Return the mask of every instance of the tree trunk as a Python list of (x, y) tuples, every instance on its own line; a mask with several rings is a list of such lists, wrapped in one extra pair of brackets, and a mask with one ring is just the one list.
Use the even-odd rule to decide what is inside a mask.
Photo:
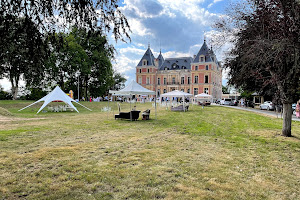
[(10, 78), (10, 81), (12, 86), (11, 90), (12, 92), (13, 100), (16, 100), (17, 99), (18, 89), (18, 84), (19, 80), (18, 79)]
[(292, 107), (290, 103), (284, 103), (283, 106), (283, 125), (282, 132), (283, 136), (290, 137), (292, 136), (291, 133), (292, 114)]
[(88, 80), (87, 76), (85, 76), (85, 97), (87, 101), (89, 101), (88, 94), (88, 82), (87, 84)]

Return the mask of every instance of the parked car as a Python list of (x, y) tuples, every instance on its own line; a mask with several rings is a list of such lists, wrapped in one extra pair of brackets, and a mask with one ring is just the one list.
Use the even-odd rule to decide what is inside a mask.
[(220, 103), (222, 105), (230, 105), (232, 101), (230, 98), (224, 98), (226, 99), (222, 99)]
[(263, 110), (274, 110), (274, 106), (272, 102), (271, 101), (268, 101), (264, 102), (264, 103), (260, 105), (260, 109)]

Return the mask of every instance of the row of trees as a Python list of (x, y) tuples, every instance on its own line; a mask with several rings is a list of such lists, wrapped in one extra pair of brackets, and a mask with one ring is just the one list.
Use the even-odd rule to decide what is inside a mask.
[(116, 41), (128, 39), (129, 26), (125, 17), (118, 8), (118, 0), (113, 0), (105, 1), (101, 0), (59, 1), (46, 0), (28, 1), (24, 0), (18, 1), (4, 0), (0, 2), (0, 78), (6, 77), (11, 82), (13, 99), (16, 99), (21, 79), (25, 80), (27, 88), (43, 88), (52, 87), (57, 84), (61, 86), (63, 90), (77, 89), (78, 83), (85, 96), (100, 96), (104, 94), (107, 89), (117, 87), (125, 83), (125, 78), (113, 71), (111, 62), (114, 58), (114, 48), (108, 42), (104, 32), (112, 31)]
[(228, 13), (229, 18), (225, 18), (216, 24), (218, 29), (232, 36), (234, 47), (225, 62), (225, 66), (228, 70), (230, 79), (228, 83), (246, 91), (256, 91), (265, 94), (272, 94), (277, 101), (283, 104), (283, 125), (282, 134), (285, 136), (291, 136), (291, 125), (292, 111), (291, 104), (299, 99), (300, 83), (300, 0), (248, 0), (246, 4), (239, 4)]

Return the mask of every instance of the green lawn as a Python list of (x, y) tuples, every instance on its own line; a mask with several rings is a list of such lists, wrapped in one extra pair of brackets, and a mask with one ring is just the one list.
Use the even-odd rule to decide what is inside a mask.
[[(163, 108), (158, 108), (157, 120), (151, 103), (137, 104), (137, 109), (142, 110), (151, 109), (151, 120), (141, 121), (114, 120), (113, 114), (117, 112), (117, 106), (114, 102), (109, 104), (115, 109), (109, 113), (100, 111), (102, 107), (107, 106), (107, 102), (84, 102), (84, 105), (92, 109), (92, 112), (75, 105), (81, 113), (71, 112), (54, 113), (46, 112), (35, 115), (41, 104), (20, 112), (16, 111), (32, 102), (26, 101), (0, 101), (0, 107), (5, 108), (12, 115), (6, 115), (7, 111), (0, 110), (0, 120), (6, 118), (0, 122), (0, 199), (185, 199), (300, 199), (300, 122), (293, 122), (292, 133), (295, 137), (287, 138), (280, 136), (282, 120), (263, 116), (249, 112), (214, 106), (202, 108), (197, 106), (191, 106), (188, 112), (172, 112)], [(129, 104), (123, 103), (120, 108), (124, 111), (129, 111)]]

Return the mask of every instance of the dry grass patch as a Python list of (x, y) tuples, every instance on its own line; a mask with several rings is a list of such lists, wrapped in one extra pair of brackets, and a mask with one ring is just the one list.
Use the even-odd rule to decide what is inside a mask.
[[(83, 111), (79, 114), (69, 113), (60, 113), (55, 116), (47, 113), (40, 116), (47, 119), (35, 121), (8, 122), (10, 129), (3, 129), (0, 133), (4, 140), (0, 141), (0, 181), (0, 195), (5, 199), (299, 199), (298, 189), (300, 177), (299, 133), (300, 129), (299, 123), (293, 124), (294, 138), (286, 138), (276, 135), (280, 130), (280, 120), (257, 115), (246, 112), (216, 107), (208, 107), (203, 110), (196, 106), (186, 113), (176, 113), (160, 109), (158, 113), (158, 120), (140, 121), (132, 122), (124, 120), (114, 120), (111, 114), (100, 112), (101, 104), (90, 104), (98, 111), (90, 112)], [(151, 104), (137, 105), (140, 110), (151, 108)], [(122, 109), (126, 111), (130, 105), (122, 104)]]

